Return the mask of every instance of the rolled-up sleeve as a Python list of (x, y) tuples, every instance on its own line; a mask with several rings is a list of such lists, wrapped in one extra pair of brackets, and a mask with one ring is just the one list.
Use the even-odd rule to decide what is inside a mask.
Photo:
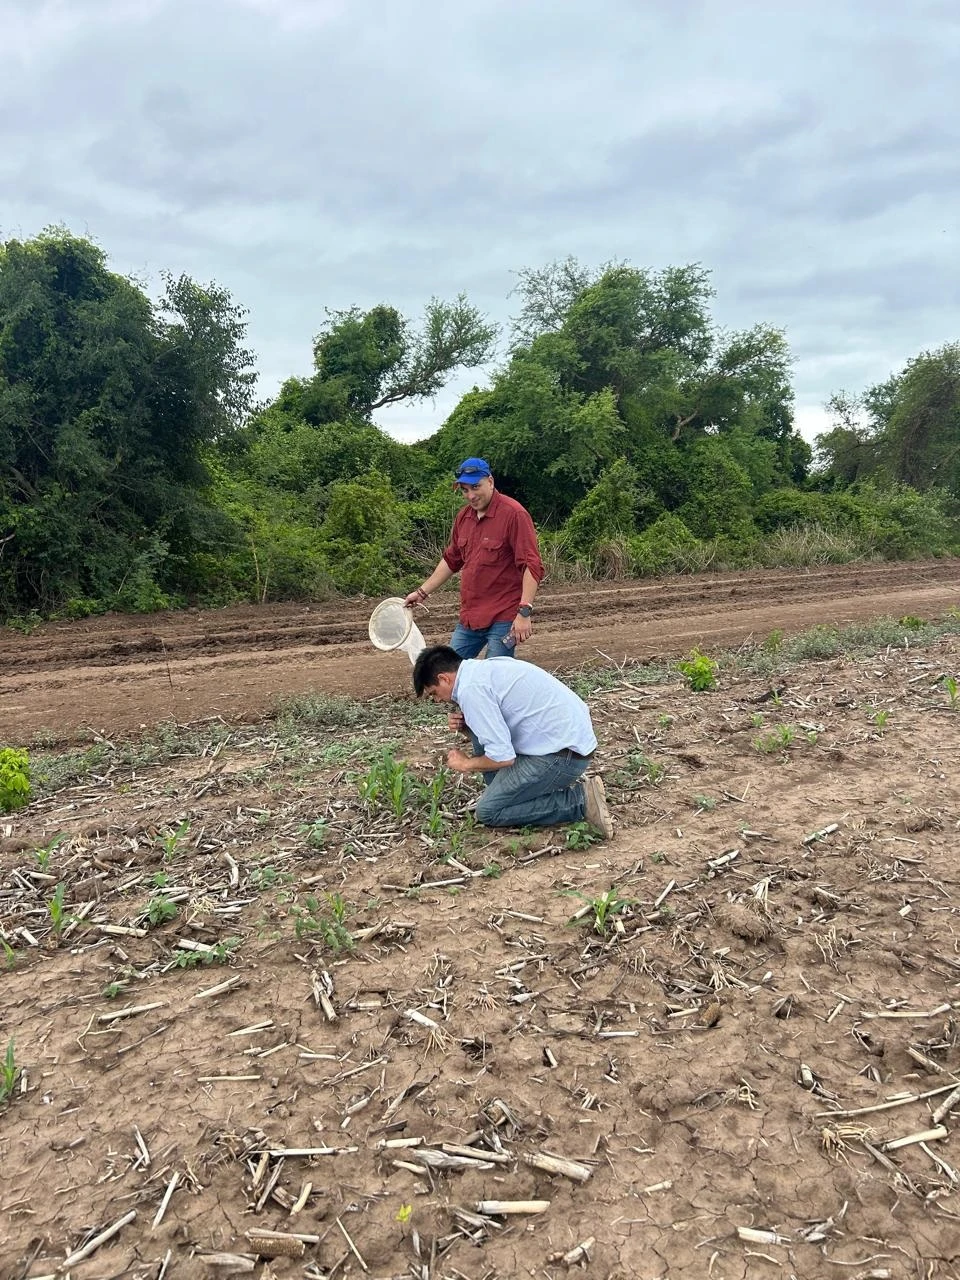
[(545, 570), (539, 551), (537, 533), (531, 517), (525, 510), (516, 511), (512, 540), (515, 564), (519, 570), (528, 570), (538, 583), (544, 578)]
[(443, 558), (453, 573), (459, 572), (464, 564), (464, 558), (458, 543), (458, 531), (461, 526), (462, 512), (456, 516), (452, 529), (450, 540), (443, 552)]
[(452, 572), (456, 573), (462, 569), (464, 561), (462, 555), (459, 550), (452, 541), (443, 551), (443, 558)]

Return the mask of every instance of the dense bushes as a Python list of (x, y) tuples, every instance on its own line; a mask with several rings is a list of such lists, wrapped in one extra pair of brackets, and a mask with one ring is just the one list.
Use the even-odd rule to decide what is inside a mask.
[(489, 458), (500, 487), (524, 503), (537, 520), (552, 577), (650, 575), (759, 564), (800, 564), (952, 554), (960, 550), (960, 347), (918, 356), (899, 376), (861, 396), (834, 399), (839, 424), (818, 442), (818, 468), (811, 471), (811, 448), (793, 431), (788, 349), (782, 333), (762, 324), (732, 335), (713, 325), (708, 273), (696, 264), (652, 273), (622, 264), (595, 272), (572, 262), (520, 273), (520, 312), (505, 359), (485, 387), (469, 391), (432, 439), (412, 446), (393, 441), (373, 420), (379, 407), (431, 397), (452, 372), (489, 361), (496, 332), (465, 300), (429, 303), (419, 328), (385, 305), (329, 315), (314, 343), (314, 373), (288, 379), (272, 402), (251, 410), (252, 355), (244, 348), (244, 316), (221, 287), (170, 277), (159, 303), (107, 268), (103, 251), (58, 229), (0, 246), (0, 616), (155, 610), (192, 600), (208, 604), (398, 591), (437, 564), (458, 505), (451, 474), (458, 460), (475, 453)]

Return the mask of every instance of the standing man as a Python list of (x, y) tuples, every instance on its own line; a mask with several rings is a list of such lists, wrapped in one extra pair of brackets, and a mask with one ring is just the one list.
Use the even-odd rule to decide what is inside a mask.
[(600, 777), (583, 778), (598, 744), (586, 704), (557, 678), (533, 664), (496, 658), (485, 661), (464, 659), (451, 647), (440, 645), (423, 649), (414, 664), (413, 683), (417, 698), (425, 694), (435, 702), (455, 702), (472, 729), (481, 749), (470, 757), (458, 749), (448, 751), (447, 766), (460, 773), (482, 772), (487, 785), (476, 806), (476, 821), (491, 827), (558, 825), (586, 819), (605, 840), (614, 832)]
[(530, 515), (518, 501), (497, 492), (489, 464), (483, 458), (468, 458), (457, 468), (455, 485), (467, 499), (455, 518), (450, 541), (437, 567), (424, 583), (405, 597), (406, 606), (422, 605), (430, 594), (457, 573), (461, 573), (461, 605), (458, 624), (451, 639), (451, 647), (464, 658), (473, 659), (486, 647), (487, 657), (513, 656), (513, 646), (503, 642), (510, 634), (518, 645), (531, 637), (533, 602), (545, 571), (538, 549), (537, 535)]

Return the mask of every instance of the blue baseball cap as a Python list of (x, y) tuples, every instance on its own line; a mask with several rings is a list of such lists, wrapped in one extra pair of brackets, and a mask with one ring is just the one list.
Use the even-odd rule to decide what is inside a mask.
[(491, 476), (492, 472), (489, 463), (485, 460), (474, 456), (463, 461), (456, 470), (456, 483), (476, 484), (481, 480)]

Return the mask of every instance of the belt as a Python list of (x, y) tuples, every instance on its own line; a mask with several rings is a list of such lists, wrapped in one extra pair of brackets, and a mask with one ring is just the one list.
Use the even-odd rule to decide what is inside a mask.
[(580, 753), (571, 748), (565, 748), (557, 753), (560, 757), (571, 759), (589, 760), (594, 756), (594, 750), (587, 754)]

